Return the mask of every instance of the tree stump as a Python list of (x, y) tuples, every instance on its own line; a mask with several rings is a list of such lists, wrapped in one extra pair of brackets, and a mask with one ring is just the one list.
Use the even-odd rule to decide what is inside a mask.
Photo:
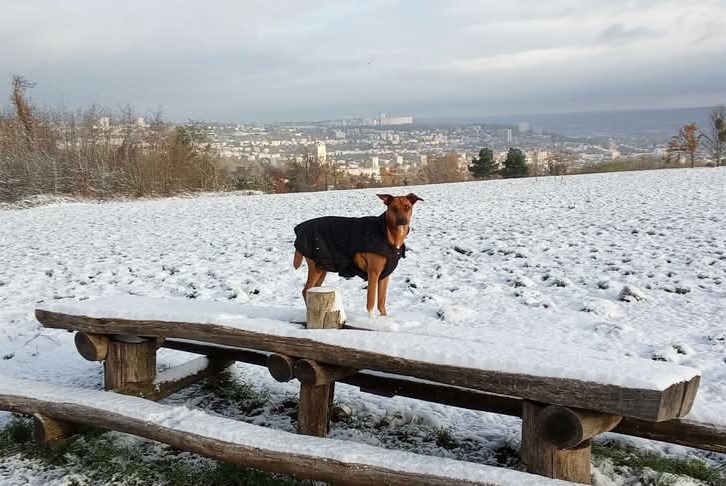
[(342, 301), (342, 296), (338, 290), (319, 287), (315, 287), (308, 290), (306, 302), (307, 306), (307, 323), (306, 327), (309, 329), (317, 329), (342, 328), (346, 320), (345, 314)]
[(104, 365), (104, 389), (123, 393), (126, 384), (150, 384), (156, 376), (156, 340), (128, 339), (124, 337), (123, 341), (115, 339), (108, 341), (108, 350)]

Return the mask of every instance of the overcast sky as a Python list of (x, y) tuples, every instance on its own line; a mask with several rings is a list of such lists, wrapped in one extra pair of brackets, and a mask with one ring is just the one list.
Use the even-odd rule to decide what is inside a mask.
[(424, 115), (483, 115), (639, 108), (702, 106), (726, 103), (726, 0), (514, 0), (510, 1), (336, 0), (185, 1), (135, 0), (2, 0), (0, 23), (0, 77), (8, 86), (11, 75), (16, 72), (38, 83), (31, 96), (43, 105), (63, 102), (69, 106), (132, 104), (141, 113), (161, 107), (167, 118), (243, 121), (319, 119), (378, 113)]

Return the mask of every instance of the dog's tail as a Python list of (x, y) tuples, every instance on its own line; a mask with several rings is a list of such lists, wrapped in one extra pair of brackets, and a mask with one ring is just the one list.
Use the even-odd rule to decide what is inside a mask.
[(302, 263), (303, 259), (303, 255), (297, 249), (294, 254), (293, 265), (295, 269), (299, 269)]

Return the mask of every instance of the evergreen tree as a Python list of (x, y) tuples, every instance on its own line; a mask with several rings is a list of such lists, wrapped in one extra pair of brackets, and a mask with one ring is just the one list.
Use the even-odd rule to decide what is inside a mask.
[(503, 164), (502, 175), (507, 178), (526, 177), (528, 174), (528, 167), (526, 161), (526, 156), (522, 150), (517, 148), (510, 148), (507, 154), (507, 156)]
[(492, 150), (488, 148), (482, 148), (479, 153), (479, 158), (472, 158), (472, 165), (469, 166), (468, 169), (472, 177), (479, 179), (490, 177), (496, 174), (498, 170), (498, 166), (494, 159), (494, 155)]

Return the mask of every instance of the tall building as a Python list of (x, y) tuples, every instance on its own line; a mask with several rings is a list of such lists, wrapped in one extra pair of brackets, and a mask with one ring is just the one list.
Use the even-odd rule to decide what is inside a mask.
[(506, 129), (505, 130), (505, 136), (507, 144), (512, 142), (512, 129), (508, 129), (510, 128)]
[(371, 159), (371, 168), (375, 170), (378, 170), (379, 168), (379, 158), (376, 156), (372, 156)]
[(316, 145), (316, 153), (318, 161), (322, 163), (325, 163), (327, 158), (327, 153), (326, 144), (323, 142), (318, 142)]

